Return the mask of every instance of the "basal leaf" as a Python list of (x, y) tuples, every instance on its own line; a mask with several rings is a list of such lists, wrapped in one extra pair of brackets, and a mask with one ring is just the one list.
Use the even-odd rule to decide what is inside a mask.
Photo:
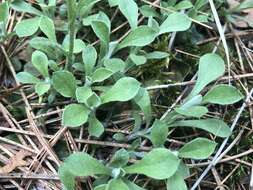
[(104, 66), (110, 70), (114, 72), (119, 72), (117, 71), (124, 72), (126, 65), (126, 63), (122, 60), (118, 58), (114, 58), (110, 59), (106, 59), (104, 62)]
[(110, 166), (115, 168), (119, 168), (124, 166), (128, 163), (129, 159), (129, 154), (125, 149), (121, 149), (117, 151), (113, 156), (110, 163)]
[(170, 55), (168, 53), (159, 51), (154, 51), (152, 52), (147, 54), (144, 56), (148, 59), (163, 59), (168, 57)]
[(168, 190), (188, 190), (187, 186), (182, 175), (177, 171), (176, 173), (167, 180), (167, 185), (166, 183), (167, 189)]
[(175, 110), (176, 112), (182, 115), (189, 117), (195, 117), (199, 118), (208, 113), (208, 109), (206, 107), (202, 106), (191, 106), (193, 107), (181, 108), (183, 107), (177, 108)]
[(86, 75), (90, 76), (93, 71), (93, 69), (96, 63), (97, 58), (97, 54), (96, 49), (92, 46), (89, 45), (83, 50), (82, 57), (84, 64), (85, 71)]
[(152, 178), (162, 180), (162, 179), (166, 179), (172, 176), (176, 171), (179, 165), (180, 161), (172, 152), (167, 149), (163, 148), (158, 148), (154, 149), (145, 155), (143, 159), (130, 166), (125, 167), (124, 169), (126, 173), (133, 174), (142, 174)]
[(78, 127), (87, 122), (90, 111), (83, 105), (79, 104), (70, 104), (64, 108), (64, 110), (62, 118), (62, 123), (64, 126), (71, 127)]
[(76, 96), (77, 100), (79, 103), (83, 103), (86, 104), (87, 102), (87, 100), (93, 93), (90, 87), (83, 86), (85, 87), (78, 87), (76, 90)]
[(20, 12), (24, 12), (33, 14), (38, 15), (42, 15), (42, 12), (32, 6), (30, 6), (32, 5), (23, 0), (15, 0), (11, 2), (11, 8), (15, 10)]
[(106, 190), (130, 190), (126, 184), (120, 179), (114, 179), (110, 180), (107, 186), (106, 185)]
[(110, 31), (108, 27), (104, 22), (100, 21), (92, 21), (92, 24), (91, 25), (94, 32), (100, 40), (107, 44), (109, 44), (109, 41)]
[(109, 78), (110, 77), (114, 74), (111, 70), (104, 68), (101, 67), (96, 70), (95, 71), (92, 75), (91, 77), (92, 81), (92, 82), (96, 83), (94, 82), (101, 82)]
[(35, 84), (40, 82), (40, 80), (31, 74), (27, 72), (21, 72), (17, 74), (16, 77), (18, 81), (24, 84)]
[(48, 38), (54, 42), (58, 41), (56, 39), (55, 29), (53, 20), (48, 17), (44, 16), (42, 16), (40, 20), (40, 22), (39, 26), (41, 30)]
[(153, 123), (149, 137), (152, 143), (155, 147), (160, 147), (164, 146), (165, 141), (166, 142), (168, 134), (168, 128), (167, 124), (159, 120), (155, 120), (155, 122)]
[(9, 9), (8, 2), (2, 2), (4, 3), (0, 3), (0, 14), (1, 12), (0, 17), (0, 22), (6, 22), (8, 18), (9, 14)]
[(89, 135), (97, 137), (99, 137), (103, 134), (104, 130), (104, 127), (102, 123), (92, 114), (89, 118), (88, 122), (89, 122), (88, 130), (89, 134)]
[(147, 60), (145, 56), (137, 55), (133, 54), (129, 54), (131, 55), (129, 56), (131, 60), (132, 60), (134, 64), (138, 66), (141, 65), (145, 64)]
[(46, 78), (49, 77), (48, 68), (48, 59), (46, 54), (40, 51), (35, 51), (34, 53), (33, 51), (32, 58), (32, 63), (35, 68)]
[(40, 96), (44, 95), (49, 90), (51, 85), (49, 83), (45, 82), (39, 82), (41, 83), (37, 83), (35, 86), (35, 92)]
[(15, 28), (16, 34), (20, 37), (25, 37), (30, 36), (36, 33), (39, 27), (40, 22), (40, 18), (38, 17), (33, 17), (35, 18), (27, 19), (23, 20), (17, 24)]

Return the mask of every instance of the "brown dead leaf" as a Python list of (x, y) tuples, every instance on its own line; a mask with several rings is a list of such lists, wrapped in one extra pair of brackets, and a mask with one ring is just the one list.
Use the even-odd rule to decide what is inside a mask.
[(24, 166), (28, 165), (30, 163), (28, 163), (23, 159), (26, 157), (31, 155), (31, 153), (27, 151), (23, 150), (20, 151), (15, 155), (9, 159), (8, 163), (4, 166), (0, 168), (0, 174), (6, 174), (11, 172), (17, 168), (17, 167)]

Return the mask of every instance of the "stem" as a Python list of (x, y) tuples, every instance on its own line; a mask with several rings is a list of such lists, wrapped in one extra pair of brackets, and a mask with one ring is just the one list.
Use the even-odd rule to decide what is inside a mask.
[(69, 39), (69, 50), (67, 60), (67, 64), (66, 62), (65, 69), (67, 70), (71, 70), (71, 67), (73, 63), (73, 52), (74, 48), (75, 32), (75, 28), (76, 10), (76, 1), (74, 0), (66, 0), (68, 15)]

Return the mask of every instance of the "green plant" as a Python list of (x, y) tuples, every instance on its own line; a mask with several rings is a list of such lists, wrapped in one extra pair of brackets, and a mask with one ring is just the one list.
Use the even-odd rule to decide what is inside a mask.
[[(219, 137), (228, 137), (231, 132), (226, 123), (219, 119), (207, 117), (209, 104), (229, 105), (239, 101), (244, 97), (235, 87), (223, 84), (212, 87), (208, 92), (203, 91), (206, 86), (223, 75), (225, 71), (225, 63), (219, 55), (212, 53), (205, 54), (199, 59), (198, 78), (192, 90), (182, 103), (162, 119), (157, 119), (153, 122), (150, 97), (148, 91), (137, 79), (128, 75), (128, 71), (144, 64), (150, 59), (161, 59), (168, 57), (168, 53), (155, 51), (151, 52), (146, 47), (162, 35), (173, 32), (185, 31), (191, 27), (192, 21), (187, 14), (177, 12), (178, 10), (191, 9), (197, 18), (199, 9), (202, 5), (198, 0), (194, 6), (188, 1), (184, 1), (179, 4), (165, 5), (174, 7), (172, 13), (164, 12), (160, 15), (150, 7), (141, 7), (141, 12), (146, 18), (147, 24), (138, 26), (138, 17), (139, 9), (137, 3), (133, 0), (108, 0), (111, 7), (117, 6), (128, 22), (131, 29), (123, 38), (111, 42), (111, 23), (109, 17), (103, 12), (90, 15), (92, 8), (100, 0), (81, 0), (77, 2), (73, 0), (66, 1), (68, 21), (68, 29), (64, 31), (64, 38), (62, 44), (57, 40), (56, 29), (53, 20), (55, 1), (50, 1), (48, 5), (41, 1), (41, 11), (22, 1), (16, 0), (9, 6), (18, 11), (26, 11), (37, 16), (33, 18), (23, 20), (16, 25), (15, 33), (20, 37), (32, 37), (29, 43), (34, 50), (31, 62), (40, 74), (35, 76), (28, 72), (21, 72), (17, 74), (17, 79), (24, 84), (33, 84), (37, 95), (44, 101), (53, 102), (56, 97), (67, 99), (74, 102), (65, 106), (62, 116), (62, 125), (71, 128), (80, 127), (88, 122), (88, 130), (90, 135), (99, 138), (104, 132), (103, 123), (97, 118), (96, 111), (104, 106), (125, 102), (130, 102), (132, 106), (132, 112), (143, 111), (146, 127), (135, 131), (131, 135), (131, 140), (142, 138), (148, 138), (154, 147), (149, 153), (142, 156), (136, 156), (135, 152), (122, 149), (117, 151), (107, 164), (102, 163), (86, 153), (75, 153), (69, 156), (60, 167), (59, 172), (60, 178), (66, 189), (75, 189), (75, 177), (95, 176), (97, 178), (106, 178), (106, 183), (97, 183), (95, 190), (111, 189), (134, 190), (143, 189), (131, 181), (131, 176), (135, 174), (141, 174), (157, 180), (165, 180), (168, 190), (178, 186), (182, 189), (187, 189), (184, 179), (188, 176), (189, 172), (182, 159), (207, 159), (215, 150), (217, 143), (206, 138), (200, 137), (192, 140), (177, 150), (168, 150), (165, 145), (172, 128), (188, 127), (201, 129)], [(90, 28), (101, 42), (99, 51), (90, 43), (77, 38), (81, 27)], [(130, 157), (142, 158), (132, 164), (128, 163)], [(36, 33), (44, 36), (37, 37)], [(65, 65), (60, 64), (62, 61)]]

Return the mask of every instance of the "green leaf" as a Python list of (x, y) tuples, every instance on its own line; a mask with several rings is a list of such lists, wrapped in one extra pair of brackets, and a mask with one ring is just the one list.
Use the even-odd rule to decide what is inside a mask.
[(184, 109), (188, 109), (190, 107), (197, 106), (201, 105), (203, 97), (202, 99), (202, 95), (197, 95), (195, 96), (194, 96), (188, 99), (180, 108)]
[(162, 34), (171, 32), (175, 32), (184, 31), (190, 28), (191, 24), (191, 21), (188, 16), (182, 13), (174, 12), (176, 13), (171, 13), (167, 18), (161, 25), (159, 34)]
[(55, 29), (53, 20), (48, 17), (44, 16), (42, 16), (40, 20), (40, 22), (39, 26), (41, 30), (48, 38), (54, 42), (58, 41), (56, 40)]
[(104, 127), (100, 121), (96, 118), (94, 114), (92, 114), (89, 118), (88, 122), (89, 122), (88, 130), (89, 134), (89, 135), (97, 137), (100, 137), (102, 135), (104, 131)]
[(106, 188), (107, 184), (101, 184), (103, 185), (99, 185), (94, 188), (94, 190), (106, 190)]
[(92, 21), (91, 25), (94, 32), (100, 40), (107, 44), (109, 44), (109, 41), (110, 31), (108, 27), (104, 22), (100, 21)]
[(15, 29), (16, 33), (19, 37), (25, 37), (30, 36), (36, 33), (39, 27), (40, 19), (41, 18), (36, 17), (35, 18), (27, 19), (23, 20), (17, 24)]
[(104, 62), (104, 66), (115, 73), (119, 71), (122, 72), (124, 72), (126, 65), (126, 63), (122, 60), (117, 58), (114, 58), (110, 59), (106, 59)]
[(134, 0), (118, 0), (118, 4), (119, 8), (122, 13), (127, 19), (132, 29), (133, 29), (137, 28), (138, 22), (138, 7)]
[(90, 111), (84, 106), (80, 104), (70, 104), (64, 108), (64, 110), (62, 118), (62, 123), (64, 126), (71, 127), (76, 127), (80, 126), (85, 123), (87, 122)]
[(93, 83), (97, 82), (101, 82), (107, 79), (113, 75), (114, 74), (111, 70), (104, 68), (100, 67), (102, 68), (99, 68), (96, 70), (95, 71), (92, 75), (91, 78)]
[(174, 127), (172, 126), (179, 127), (193, 127), (201, 129), (209, 132), (217, 136), (222, 137), (228, 137), (231, 133), (231, 131), (227, 124), (222, 121), (223, 120), (213, 119), (202, 119), (198, 120), (189, 120), (179, 121), (172, 124), (168, 127)]
[(113, 179), (111, 180), (110, 180), (106, 188), (106, 190), (130, 190), (126, 184), (120, 179)]
[(82, 57), (84, 64), (85, 71), (86, 75), (90, 76), (93, 71), (93, 69), (96, 63), (97, 58), (97, 54), (96, 50), (93, 46), (89, 45), (83, 50)]
[(148, 5), (143, 5), (140, 9), (141, 14), (146, 17), (159, 17), (159, 14), (154, 10), (156, 9), (154, 9)]
[(139, 56), (134, 54), (130, 54), (130, 56), (129, 56), (131, 60), (132, 60), (134, 64), (138, 66), (141, 65), (145, 64), (147, 60), (145, 56)]
[(180, 2), (176, 4), (174, 8), (177, 10), (188, 9), (193, 7), (193, 3), (192, 5), (191, 1), (187, 0), (182, 0), (184, 1), (180, 1)]
[(60, 93), (62, 96), (67, 97), (75, 97), (75, 92), (77, 87), (75, 78), (71, 72), (65, 71), (56, 71), (58, 72), (54, 72), (52, 78), (53, 85), (56, 91)]
[(45, 82), (39, 82), (41, 83), (37, 83), (35, 86), (35, 92), (40, 96), (44, 95), (50, 88), (50, 84)]
[(81, 103), (85, 103), (86, 105), (87, 101), (87, 100), (93, 93), (90, 87), (83, 86), (85, 87), (78, 87), (76, 90), (76, 97), (78, 102)]
[(243, 98), (243, 96), (240, 91), (235, 88), (235, 87), (223, 84), (219, 85), (218, 85), (211, 89), (203, 98), (203, 102), (206, 103), (210, 103), (223, 105), (227, 105), (235, 103), (239, 101)]
[(139, 26), (139, 27), (129, 33), (127, 37), (119, 44), (118, 49), (121, 49), (130, 46), (135, 46), (140, 47), (145, 46), (149, 44), (154, 41), (155, 38), (157, 33), (156, 32), (156, 31), (151, 28), (147, 26)]
[(101, 105), (101, 100), (99, 96), (95, 93), (91, 93), (93, 94), (89, 97), (88, 96), (87, 102), (87, 106), (92, 109), (94, 109)]
[(144, 88), (140, 87), (142, 88), (140, 88), (138, 93), (134, 99), (134, 102), (140, 107), (144, 114), (144, 115), (147, 125), (149, 124), (152, 118), (152, 113), (151, 102), (150, 97), (148, 91)]
[(138, 186), (134, 183), (128, 180), (124, 180), (125, 184), (128, 186), (129, 190), (146, 190), (143, 188)]
[(21, 72), (17, 74), (16, 77), (18, 81), (24, 84), (35, 84), (40, 82), (40, 80), (31, 74), (27, 72)]
[[(190, 97), (194, 96), (200, 93), (206, 85), (213, 81), (224, 74), (225, 70), (225, 66), (224, 62), (221, 57), (216, 54), (212, 53), (208, 53), (201, 57), (200, 59), (198, 71), (198, 78), (196, 83), (190, 95)], [(207, 72), (208, 70), (208, 74)]]
[(110, 169), (106, 167), (101, 163), (97, 160), (93, 158), (89, 155), (86, 153), (77, 152), (70, 155), (64, 162), (60, 167), (58, 172), (61, 180), (64, 185), (68, 190), (72, 190), (75, 189), (75, 176), (92, 176), (101, 174), (102, 175), (110, 175)]
[(110, 163), (110, 166), (116, 168), (120, 168), (124, 166), (128, 163), (129, 159), (129, 157), (130, 157), (128, 152), (124, 149), (121, 149), (117, 151), (113, 156)]
[(84, 18), (82, 22), (84, 26), (89, 26), (91, 25), (93, 21), (97, 21), (104, 22), (104, 23), (108, 28), (110, 32), (111, 26), (111, 22), (109, 18), (104, 12), (100, 11), (99, 12), (98, 14), (91, 15), (87, 17)]
[(179, 154), (178, 156), (183, 158), (200, 159), (207, 159), (215, 150), (217, 143), (215, 143), (215, 142), (205, 138), (197, 138), (187, 143), (181, 148), (179, 150)]
[(15, 10), (20, 12), (24, 12), (33, 14), (38, 15), (42, 15), (42, 12), (32, 6), (28, 3), (27, 3), (23, 0), (15, 0), (11, 2), (11, 8)]
[(144, 56), (148, 59), (163, 59), (168, 57), (170, 55), (168, 53), (159, 51), (154, 51), (152, 52), (147, 54)]
[(118, 5), (119, 4), (119, 0), (108, 0), (110, 7), (113, 7)]
[(185, 116), (190, 117), (195, 117), (199, 118), (208, 113), (208, 109), (206, 107), (202, 106), (191, 106), (193, 107), (182, 108), (184, 107), (177, 108), (174, 110), (178, 113)]
[(167, 180), (167, 185), (166, 183), (167, 189), (168, 190), (188, 190), (187, 186), (182, 175), (177, 171), (176, 173)]
[[(74, 42), (74, 48), (73, 53), (76, 54), (80, 53), (81, 52), (85, 49), (86, 46), (84, 42), (80, 39), (75, 39)], [(67, 36), (65, 37), (62, 45), (64, 50), (67, 52), (69, 51), (69, 35), (65, 35)]]
[(33, 51), (32, 58), (32, 63), (35, 68), (46, 78), (49, 77), (48, 68), (48, 59), (46, 54), (40, 51), (35, 51), (34, 53)]
[(170, 177), (175, 173), (179, 165), (180, 161), (172, 152), (164, 148), (158, 148), (154, 149), (145, 155), (143, 159), (130, 166), (124, 168), (125, 172), (131, 174), (137, 173), (138, 174), (143, 174), (149, 177), (160, 180), (169, 178)]
[(160, 147), (164, 146), (165, 141), (166, 142), (168, 134), (168, 128), (167, 124), (159, 120), (155, 120), (155, 122), (153, 123), (149, 137), (152, 143), (155, 147)]
[(129, 77), (125, 77), (120, 79), (110, 88), (110, 89), (103, 94), (101, 96), (102, 103), (106, 103), (115, 101), (119, 101), (123, 102), (128, 101), (134, 98), (137, 94), (140, 88), (140, 84), (136, 79)]
[(4, 3), (0, 3), (0, 22), (6, 22), (8, 18), (9, 14), (9, 9), (8, 2), (2, 2)]

